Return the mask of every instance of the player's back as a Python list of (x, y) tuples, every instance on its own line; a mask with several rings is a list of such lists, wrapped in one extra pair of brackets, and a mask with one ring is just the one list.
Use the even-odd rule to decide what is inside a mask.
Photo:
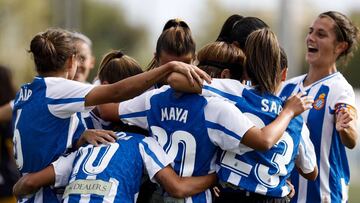
[[(228, 182), (248, 191), (257, 193), (269, 196), (282, 197), (290, 191), (286, 185), (286, 178), (290, 176), (290, 172), (293, 170), (299, 145), (302, 139), (301, 135), (303, 124), (301, 117), (299, 116), (291, 121), (286, 131), (278, 143), (269, 150), (264, 152), (260, 151), (256, 151), (243, 145), (237, 153), (226, 151), (223, 152), (220, 158), (220, 170), (218, 171), (219, 179), (224, 182)], [(283, 102), (280, 98), (270, 94), (265, 93), (261, 94), (254, 89), (250, 87), (245, 86), (238, 82), (233, 80), (215, 80), (212, 84), (205, 87), (204, 93), (224, 97), (234, 102), (237, 107), (258, 127), (260, 128), (272, 122), (282, 110)]]
[(159, 158), (157, 151), (152, 146), (156, 141), (149, 142), (149, 138), (136, 134), (122, 132), (117, 134), (119, 138), (116, 142), (108, 145), (101, 145), (97, 147), (90, 145), (80, 148), (77, 154), (74, 162), (74, 166), (70, 180), (64, 194), (64, 202), (81, 202), (85, 201), (96, 202), (135, 202), (140, 185), (142, 175), (145, 167), (143, 163), (153, 162), (150, 168), (155, 171), (149, 175), (153, 178), (157, 171), (167, 165), (168, 163)]
[[(53, 78), (47, 78), (35, 77), (34, 82), (22, 86), (15, 99), (13, 114), (15, 151), (15, 156), (20, 172), (24, 173), (37, 171), (47, 166), (64, 152), (67, 148), (71, 147), (75, 139), (79, 137), (82, 132), (76, 130), (81, 123), (75, 114), (71, 115), (54, 115), (53, 108), (61, 111), (61, 107), (65, 109), (67, 105), (71, 104), (73, 98), (56, 98), (56, 95), (62, 93), (55, 92), (61, 90), (61, 83), (66, 81), (65, 79)], [(59, 88), (54, 88), (56, 84)]]
[[(238, 148), (242, 137), (253, 125), (234, 105), (218, 97), (205, 97), (195, 94), (189, 94), (179, 93), (167, 86), (164, 86), (160, 89), (153, 90), (131, 100), (120, 103), (119, 112), (120, 116), (125, 122), (129, 122), (144, 128), (149, 128), (151, 135), (155, 137), (160, 144), (174, 162), (173, 167), (176, 172), (181, 176), (194, 176), (205, 175), (215, 170), (216, 153), (219, 146), (224, 149), (231, 149)], [(211, 194), (208, 189), (207, 191), (196, 195), (186, 199), (186, 201), (199, 202), (211, 202)]]
[[(293, 170), (298, 149), (301, 138), (302, 127), (303, 125), (301, 117), (295, 117), (290, 123), (284, 134), (277, 144), (273, 146), (270, 150), (264, 152), (254, 150), (245, 146), (243, 148), (238, 155), (231, 152), (224, 152), (220, 160), (221, 169), (218, 172), (220, 180), (231, 183), (249, 191), (269, 196), (282, 197), (288, 195), (289, 189), (286, 185), (286, 179), (290, 176), (290, 172)], [(267, 94), (259, 95), (255, 93), (256, 90), (243, 89), (242, 97), (237, 101), (236, 106), (260, 128), (272, 122), (282, 109), (283, 102), (277, 97)]]
[[(93, 86), (85, 85), (62, 78), (48, 77), (35, 77), (32, 83), (26, 84), (22, 86), (14, 101), (13, 117), (14, 131), (14, 139), (15, 158), (19, 169), (21, 173), (26, 173), (39, 171), (47, 166), (73, 145), (77, 138), (79, 138), (84, 128), (74, 112), (84, 109), (84, 98), (87, 92), (91, 90)], [(43, 187), (31, 196), (25, 197), (18, 201), (25, 202), (58, 202), (57, 198), (53, 190), (49, 187)]]
[(168, 91), (153, 96), (150, 100), (151, 107), (147, 117), (152, 135), (155, 136), (160, 144), (170, 157), (174, 159), (174, 170), (181, 176), (196, 176), (208, 174), (208, 173), (215, 168), (210, 168), (216, 149), (215, 145), (213, 145), (209, 138), (206, 127), (207, 125), (205, 117), (204, 108), (207, 104), (207, 100), (201, 96), (194, 94), (187, 94), (177, 93), (171, 89), (166, 90)]

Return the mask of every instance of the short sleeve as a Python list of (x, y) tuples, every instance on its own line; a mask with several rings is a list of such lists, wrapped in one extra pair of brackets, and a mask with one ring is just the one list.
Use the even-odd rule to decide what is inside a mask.
[(231, 79), (213, 79), (211, 84), (204, 83), (202, 94), (204, 96), (220, 96), (226, 98), (230, 100), (234, 100), (237, 97), (241, 96), (243, 91), (245, 87), (245, 85), (241, 84), (239, 81)]
[(209, 136), (211, 141), (216, 145), (225, 150), (236, 152), (241, 145), (241, 140), (243, 136), (250, 128), (254, 127), (254, 124), (233, 104), (222, 99), (213, 97), (208, 99), (208, 103), (204, 110), (205, 112), (205, 117), (207, 125)]
[(314, 169), (316, 165), (316, 157), (314, 148), (313, 144), (310, 139), (309, 135), (309, 131), (305, 124), (303, 124), (300, 141), (298, 149), (298, 153), (296, 158), (296, 162), (297, 167), (301, 169), (305, 174), (313, 172)]
[(65, 186), (68, 184), (69, 178), (73, 167), (73, 163), (76, 155), (76, 152), (74, 152), (66, 156), (60, 156), (57, 160), (50, 164), (52, 164), (53, 165), (55, 174), (55, 182), (54, 186), (56, 187), (60, 187)]
[(334, 91), (333, 95), (334, 99), (331, 100), (330, 107), (334, 109), (337, 104), (346, 104), (351, 106), (354, 108), (356, 107), (355, 100), (355, 94), (353, 89), (351, 85), (345, 81), (345, 78), (343, 81), (341, 80), (337, 83), (333, 85), (336, 85), (336, 87), (331, 90)]
[(121, 120), (126, 123), (130, 124), (135, 125), (144, 129), (148, 129), (147, 112), (150, 108), (150, 98), (154, 95), (162, 92), (170, 88), (169, 86), (163, 86), (162, 88), (158, 89), (154, 89), (146, 92), (134, 98), (120, 103), (119, 106), (118, 113)]
[(139, 147), (140, 153), (142, 157), (145, 168), (148, 174), (151, 181), (155, 182), (154, 177), (158, 171), (159, 171), (169, 165), (172, 161), (160, 145), (154, 138), (150, 137), (146, 137), (139, 143)]
[(55, 78), (49, 77), (51, 78), (45, 78), (46, 88), (46, 97), (49, 109), (52, 114), (57, 117), (62, 118), (68, 118), (73, 114), (77, 112), (84, 112), (89, 111), (94, 107), (85, 107), (85, 97), (95, 86), (90, 84), (86, 84), (61, 78)]

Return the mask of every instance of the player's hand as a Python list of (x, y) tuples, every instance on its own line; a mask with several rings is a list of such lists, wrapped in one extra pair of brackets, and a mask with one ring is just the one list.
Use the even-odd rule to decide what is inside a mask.
[(97, 146), (101, 144), (107, 144), (115, 142), (117, 138), (116, 134), (113, 131), (96, 129), (88, 129), (81, 135), (82, 139), (86, 141), (86, 142), (95, 146)]
[(345, 129), (350, 127), (350, 122), (355, 119), (353, 117), (349, 112), (345, 110), (340, 110), (336, 115), (336, 129), (337, 131), (341, 131), (345, 130)]
[(214, 194), (216, 197), (220, 197), (220, 189), (216, 186), (215, 186), (211, 189), (213, 189)]
[(286, 196), (291, 199), (295, 194), (295, 192), (294, 185), (288, 180), (286, 180), (286, 182), (289, 188), (290, 188), (290, 193)]
[(290, 96), (286, 102), (283, 110), (285, 110), (289, 113), (294, 117), (298, 115), (307, 110), (312, 108), (312, 104), (314, 103), (313, 97), (311, 96), (304, 96), (303, 93), (300, 92), (296, 94), (291, 96)]
[(193, 86), (196, 81), (201, 87), (204, 79), (207, 83), (211, 83), (211, 78), (207, 73), (200, 69), (196, 66), (188, 64), (181, 62), (175, 61), (171, 61), (172, 65), (174, 65), (174, 71), (185, 75), (188, 79), (191, 85)]

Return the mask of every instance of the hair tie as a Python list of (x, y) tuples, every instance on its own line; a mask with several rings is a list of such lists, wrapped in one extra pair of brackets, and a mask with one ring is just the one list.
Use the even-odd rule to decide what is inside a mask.
[(124, 56), (124, 55), (121, 51), (117, 51), (117, 53), (116, 53), (114, 58), (120, 58)]

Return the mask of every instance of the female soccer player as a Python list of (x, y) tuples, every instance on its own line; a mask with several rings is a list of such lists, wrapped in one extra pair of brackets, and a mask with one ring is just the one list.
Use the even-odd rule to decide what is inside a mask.
[[(178, 175), (184, 176), (203, 175), (214, 169), (214, 165), (216, 158), (216, 150), (220, 147), (221, 149), (239, 153), (247, 151), (250, 147), (260, 150), (268, 150), (278, 141), (284, 132), (293, 116), (303, 111), (306, 107), (293, 111), (295, 106), (293, 102), (299, 98), (294, 98), (285, 108), (281, 113), (282, 103), (270, 102), (272, 117), (266, 121), (267, 126), (262, 129), (256, 128), (236, 107), (229, 103), (218, 97), (205, 97), (195, 94), (181, 94), (165, 86), (159, 89), (147, 92), (136, 98), (121, 103), (119, 110), (120, 117), (126, 121), (150, 130), (152, 135), (156, 138), (165, 151), (174, 159), (174, 168)], [(238, 68), (244, 58), (241, 50), (234, 45), (229, 46), (217, 47), (209, 50), (214, 58), (217, 57), (229, 62), (220, 67)], [(201, 202), (211, 202), (211, 197), (208, 191), (186, 199), (186, 201)], [(234, 160), (235, 168), (243, 166), (242, 162)], [(218, 64), (209, 57), (208, 65)], [(275, 121), (275, 118), (279, 113), (280, 115)], [(298, 127), (299, 132), (302, 126)], [(165, 193), (164, 198), (168, 198)], [(274, 154), (274, 150), (270, 153)]]
[[(108, 84), (112, 84), (119, 81), (132, 76), (139, 74), (143, 72), (140, 66), (137, 61), (129, 56), (118, 50), (114, 50), (105, 54), (100, 64), (97, 77), (99, 83), (104, 85)], [(124, 126), (119, 119), (113, 122), (109, 122), (107, 112), (112, 109), (118, 109), (118, 103), (107, 103), (105, 104), (97, 105), (92, 111), (84, 115), (84, 119), (86, 127), (90, 129), (95, 129), (118, 130), (129, 132), (128, 130), (123, 128)]]
[[(33, 82), (22, 86), (15, 99), (13, 114), (15, 154), (18, 167), (21, 173), (35, 172), (47, 166), (67, 149), (73, 145), (73, 137), (76, 137), (76, 133), (82, 133), (75, 130), (79, 122), (76, 112), (84, 112), (92, 109), (91, 107), (99, 104), (111, 102), (117, 102), (129, 99), (141, 93), (156, 83), (161, 81), (170, 73), (174, 71), (180, 72), (186, 75), (191, 82), (202, 77), (208, 77), (193, 66), (179, 62), (171, 62), (151, 71), (129, 78), (113, 84), (96, 86), (81, 83), (69, 80), (74, 78), (77, 66), (77, 53), (74, 47), (73, 38), (70, 32), (60, 29), (49, 29), (44, 32), (38, 34), (32, 39), (29, 52), (31, 52), (33, 56), (38, 76), (34, 78)], [(48, 202), (56, 198), (50, 188), (43, 188), (40, 191), (24, 201), (29, 202)]]
[(18, 181), (14, 187), (14, 194), (18, 196), (26, 195), (37, 192), (41, 187), (48, 185), (61, 186), (66, 186), (63, 198), (63, 202), (81, 202), (85, 201), (96, 202), (127, 202), (125, 203), (135, 202), (138, 196), (141, 179), (143, 173), (145, 169), (150, 179), (159, 183), (173, 196), (181, 198), (199, 193), (214, 184), (217, 176), (213, 174), (201, 177), (192, 177), (182, 178), (178, 176), (170, 166), (171, 160), (156, 141), (152, 138), (132, 133), (118, 132), (116, 142), (97, 146), (89, 145), (82, 147), (76, 152), (62, 157), (41, 171), (25, 175)]
[(300, 177), (297, 173), (293, 174), (292, 181), (297, 192), (293, 202), (346, 202), (348, 199), (348, 188), (350, 177), (349, 168), (346, 154), (345, 147), (351, 149), (355, 147), (358, 134), (356, 127), (356, 123), (357, 113), (355, 107), (355, 97), (353, 89), (340, 72), (338, 72), (336, 63), (341, 59), (349, 59), (357, 45), (359, 38), (359, 30), (351, 21), (347, 16), (335, 11), (329, 11), (320, 14), (310, 26), (306, 39), (307, 52), (305, 57), (309, 67), (308, 73), (290, 80), (283, 86), (280, 96), (285, 98), (294, 92), (303, 92), (314, 97), (315, 101), (312, 109), (302, 114), (303, 118), (310, 130), (310, 137), (314, 145), (317, 158), (317, 163), (319, 167), (319, 177), (313, 182), (309, 182)]
[[(162, 32), (157, 41), (156, 46), (156, 50), (154, 54), (154, 58), (153, 59), (148, 66), (147, 70), (150, 70), (172, 61), (180, 61), (189, 64), (191, 64), (195, 58), (195, 53), (196, 45), (193, 39), (192, 34), (190, 28), (187, 23), (179, 19), (170, 19), (165, 24)], [(160, 87), (164, 83), (160, 83), (155, 87)]]
[[(227, 202), (237, 198), (247, 202), (286, 202), (286, 197), (290, 191), (285, 180), (290, 176), (290, 172), (294, 167), (296, 161), (300, 171), (308, 178), (313, 179), (317, 174), (314, 150), (306, 132), (306, 127), (302, 131), (303, 123), (298, 117), (291, 121), (283, 136), (275, 146), (264, 152), (255, 150), (245, 146), (235, 153), (229, 150), (223, 152), (219, 158), (219, 164), (220, 168), (217, 172), (222, 186), (220, 198), (216, 198), (216, 202)], [(280, 70), (280, 48), (274, 34), (269, 29), (261, 29), (250, 34), (245, 45), (245, 54), (249, 56), (246, 61), (245, 71), (247, 72), (254, 87), (247, 87), (235, 80), (224, 79), (218, 80), (214, 79), (211, 85), (204, 85), (203, 94), (224, 97), (236, 103), (237, 107), (259, 127), (263, 126), (274, 120), (282, 109), (283, 101), (275, 95), (280, 86), (281, 80), (285, 80), (286, 74), (286, 69)], [(206, 45), (198, 54), (199, 66), (215, 77), (224, 78), (238, 78), (242, 65), (237, 56), (242, 56), (244, 62), (244, 53), (233, 45), (222, 42)], [(170, 76), (169, 80), (175, 79)]]

